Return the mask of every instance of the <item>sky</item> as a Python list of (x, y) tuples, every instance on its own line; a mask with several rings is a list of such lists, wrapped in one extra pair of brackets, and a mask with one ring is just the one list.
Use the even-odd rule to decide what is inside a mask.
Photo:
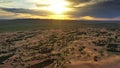
[(68, 19), (85, 20), (120, 20), (120, 0), (0, 0), (0, 19), (14, 19), (31, 18), (48, 19)]

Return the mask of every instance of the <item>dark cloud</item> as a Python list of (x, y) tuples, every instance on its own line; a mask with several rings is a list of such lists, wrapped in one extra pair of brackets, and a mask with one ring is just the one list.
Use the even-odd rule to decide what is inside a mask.
[(88, 6), (77, 8), (73, 8), (77, 11), (73, 12), (67, 13), (70, 14), (74, 17), (86, 16), (90, 16), (104, 18), (110, 18), (119, 17), (120, 15), (120, 0), (107, 0), (109, 1), (99, 2), (98, 2), (94, 4)]
[(77, 4), (87, 2), (92, 1), (90, 0), (66, 0), (75, 4)]
[(97, 3), (100, 2), (110, 1), (112, 0), (66, 0), (74, 4), (87, 3), (93, 2)]
[(46, 16), (51, 13), (47, 11), (37, 10), (24, 9), (12, 8), (0, 8), (1, 9), (5, 11), (15, 13), (19, 13), (30, 14), (43, 16)]
[(107, 2), (112, 1), (114, 0), (66, 0), (68, 1), (72, 3), (72, 4), (67, 7), (72, 8), (77, 8), (75, 7), (79, 8), (77, 7), (83, 7), (90, 6), (95, 4)]

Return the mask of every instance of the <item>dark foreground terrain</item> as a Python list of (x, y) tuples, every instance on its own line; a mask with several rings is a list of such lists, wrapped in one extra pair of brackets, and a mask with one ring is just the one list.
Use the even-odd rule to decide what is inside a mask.
[(67, 21), (39, 20), (1, 20), (0, 23), (0, 68), (119, 68), (120, 66), (120, 23), (116, 22), (107, 22), (87, 21)]

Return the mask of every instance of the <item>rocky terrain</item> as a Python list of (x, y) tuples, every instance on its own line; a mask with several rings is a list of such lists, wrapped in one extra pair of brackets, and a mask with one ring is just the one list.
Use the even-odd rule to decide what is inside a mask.
[(75, 29), (63, 30), (59, 29), (41, 30), (30, 31), (14, 32), (0, 33), (0, 68), (119, 68), (120, 66), (120, 29), (110, 30), (103, 28), (88, 28), (84, 29), (80, 28), (82, 29)]

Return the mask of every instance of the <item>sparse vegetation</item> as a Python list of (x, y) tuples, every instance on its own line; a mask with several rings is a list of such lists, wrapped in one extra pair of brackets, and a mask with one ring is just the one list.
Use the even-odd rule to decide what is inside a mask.
[[(69, 30), (58, 29), (40, 30), (15, 32), (1, 33), (0, 34), (0, 68), (5, 68), (1, 66), (3, 66), (7, 64), (12, 67), (32, 68), (64, 68), (68, 66), (66, 65), (70, 65), (73, 64), (77, 62), (82, 62), (80, 63), (87, 61), (99, 62), (100, 61), (105, 60), (105, 58), (108, 58), (112, 56), (119, 56), (119, 55), (115, 53), (120, 53), (120, 34), (117, 32), (120, 32), (120, 30), (119, 29), (113, 30), (115, 31), (105, 28), (81, 28), (77, 29), (67, 29)], [(110, 52), (114, 52), (114, 54), (110, 54)], [(10, 55), (11, 54), (13, 55)], [(3, 59), (4, 58), (6, 59)], [(1, 64), (2, 63), (4, 64)]]

